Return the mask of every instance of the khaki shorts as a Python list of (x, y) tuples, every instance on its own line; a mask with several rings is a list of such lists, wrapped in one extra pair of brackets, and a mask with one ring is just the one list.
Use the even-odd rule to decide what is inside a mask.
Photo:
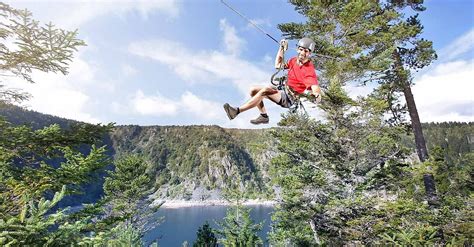
[(285, 90), (279, 90), (281, 94), (281, 98), (279, 102), (277, 104), (284, 108), (289, 108), (293, 105), (294, 101), (294, 100), (291, 96), (287, 94)]

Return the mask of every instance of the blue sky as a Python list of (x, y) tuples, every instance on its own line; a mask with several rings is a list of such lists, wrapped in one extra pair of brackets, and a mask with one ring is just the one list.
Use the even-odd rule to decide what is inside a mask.
[[(24, 104), (30, 109), (67, 118), (90, 122), (148, 125), (169, 125), (214, 124), (224, 127), (252, 128), (248, 121), (259, 114), (254, 110), (246, 112), (231, 122), (227, 118), (221, 106), (226, 102), (237, 106), (249, 98), (247, 93), (249, 86), (267, 84), (273, 71), (273, 62), (277, 45), (217, 0), (103, 1), (17, 1), (5, 1), (15, 8), (28, 8), (39, 21), (53, 23), (60, 27), (71, 30), (78, 29), (80, 38), (85, 40), (88, 46), (81, 47), (71, 64), (70, 72), (67, 76), (35, 72), (33, 76), (37, 83), (32, 85), (16, 80), (10, 81), (8, 86), (19, 88), (31, 93), (33, 98)], [(436, 62), (416, 75), (413, 89), (422, 121), (474, 121), (474, 102), (472, 81), (474, 77), (474, 0), (432, 0), (425, 3), (427, 10), (420, 14), (425, 30), (423, 37), (433, 41), (439, 57)], [(282, 38), (276, 27), (278, 23), (305, 20), (284, 0), (227, 0), (227, 2), (251, 19), (277, 39)], [(272, 124), (262, 127), (275, 126), (284, 110), (272, 104), (267, 103)], [(367, 93), (370, 89), (349, 85), (347, 89), (351, 95)], [(314, 117), (321, 117), (316, 110), (309, 110)], [(287, 56), (295, 55), (294, 49), (290, 49)], [(294, 47), (295, 42), (290, 40), (290, 47)]]

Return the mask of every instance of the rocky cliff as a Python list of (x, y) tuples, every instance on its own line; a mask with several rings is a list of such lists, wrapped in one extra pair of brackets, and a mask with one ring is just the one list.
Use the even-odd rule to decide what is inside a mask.
[(117, 126), (111, 134), (112, 145), (117, 157), (129, 153), (139, 153), (145, 156), (150, 162), (149, 172), (155, 180), (156, 197), (172, 199), (188, 199), (199, 200), (219, 198), (223, 189), (228, 188), (237, 188), (247, 193), (248, 198), (261, 198), (270, 197), (272, 193), (268, 171), (271, 159), (276, 154), (275, 147), (275, 142), (270, 133), (273, 130), (248, 130), (226, 129), (216, 126)]

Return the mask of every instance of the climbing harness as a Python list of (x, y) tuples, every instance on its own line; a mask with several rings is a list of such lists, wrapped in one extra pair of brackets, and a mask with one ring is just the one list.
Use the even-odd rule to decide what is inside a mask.
[(284, 72), (281, 76), (277, 77), (278, 74), (284, 70), (285, 65), (284, 60), (286, 48), (282, 46), (282, 53), (280, 66), (274, 74), (272, 74), (270, 81), (274, 88), (280, 90), (284, 91), (287, 96), (289, 97), (292, 104), (289, 108), (290, 113), (296, 113), (299, 109), (307, 115), (307, 112), (302, 102), (305, 100), (310, 102), (316, 104), (317, 97), (316, 97), (309, 92), (309, 90), (305, 90), (304, 94), (299, 94), (295, 92), (288, 86), (287, 81), (288, 79), (287, 72)]
[(300, 109), (303, 113), (307, 114), (307, 112), (303, 104), (303, 101), (308, 101), (316, 105), (316, 100), (318, 99), (307, 90), (302, 94), (298, 94), (293, 91), (287, 84), (287, 77), (288, 76), (284, 75), (283, 76), (275, 78), (274, 79), (272, 75), (272, 84), (275, 88), (276, 89), (284, 91), (287, 96), (289, 97), (292, 104), (289, 108), (290, 113), (296, 113)]

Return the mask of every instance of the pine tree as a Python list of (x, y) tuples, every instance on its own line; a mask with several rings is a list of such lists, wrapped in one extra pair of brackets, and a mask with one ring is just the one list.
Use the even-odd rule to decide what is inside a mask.
[(200, 227), (199, 228), (197, 232), (197, 238), (193, 245), (193, 247), (217, 247), (217, 238), (216, 238), (212, 228), (210, 226), (208, 222), (206, 220), (206, 223)]
[(158, 210), (159, 206), (155, 207), (150, 207), (151, 202), (147, 198), (151, 193), (152, 186), (150, 177), (146, 170), (150, 165), (143, 156), (136, 155), (128, 155), (118, 158), (114, 161), (115, 169), (112, 171), (108, 171), (109, 175), (105, 180), (104, 187), (105, 201), (110, 210), (107, 214), (110, 218), (116, 218), (124, 221), (126, 226), (130, 225), (141, 232), (145, 232), (156, 224), (147, 225), (147, 219)]
[[(64, 130), (55, 125), (36, 130), (26, 126), (13, 126), (0, 118), (0, 232), (0, 245), (51, 245), (58, 246), (73, 245), (116, 246), (120, 245), (135, 246), (142, 246), (141, 238), (146, 229), (146, 218), (158, 208), (149, 208), (144, 197), (150, 193), (151, 186), (149, 177), (146, 172), (148, 165), (142, 158), (132, 155), (116, 160), (116, 169), (111, 172), (104, 185), (105, 197), (96, 204), (85, 205), (78, 211), (72, 212), (67, 208), (58, 208), (58, 204), (65, 195), (82, 192), (83, 185), (93, 181), (94, 174), (112, 162), (106, 154), (105, 146), (96, 149), (95, 145), (112, 126), (82, 124), (71, 126), (69, 130)], [(87, 155), (81, 154), (86, 144), (91, 144), (91, 149)], [(152, 227), (156, 224), (151, 224), (147, 227)]]
[[(1, 230), (4, 234), (0, 238), (0, 245), (66, 245), (79, 242), (85, 237), (84, 233), (91, 223), (89, 217), (75, 218), (65, 209), (57, 209), (57, 204), (65, 195), (81, 192), (81, 185), (88, 183), (93, 179), (93, 174), (102, 169), (110, 162), (103, 147), (98, 148), (94, 145), (112, 126), (91, 125), (83, 124), (71, 126), (69, 130), (64, 130), (54, 125), (37, 130), (33, 130), (27, 126), (12, 126), (4, 120), (0, 119), (0, 219)], [(87, 155), (82, 154), (79, 149), (86, 144), (92, 145)]]
[[(27, 126), (13, 126), (4, 120), (0, 118), (0, 177), (2, 181), (0, 188), (3, 214), (14, 215), (19, 213), (19, 209), (29, 201), (25, 198), (36, 201), (48, 194), (60, 190), (65, 184), (67, 188), (67, 194), (75, 193), (80, 190), (80, 186), (92, 180), (91, 174), (102, 169), (109, 161), (105, 153), (105, 147), (97, 148), (95, 145), (104, 134), (111, 129), (112, 125), (99, 125), (81, 124), (70, 126), (70, 130), (63, 130), (57, 125), (53, 125), (37, 130), (33, 130)], [(80, 147), (85, 144), (92, 145), (88, 155), (83, 155), (80, 151)]]
[[(425, 161), (429, 158), (421, 123), (415, 101), (411, 88), (413, 85), (411, 74), (412, 72), (423, 68), (431, 64), (431, 62), (437, 58), (437, 56), (432, 46), (432, 42), (419, 37), (423, 30), (421, 23), (417, 14), (404, 20), (400, 20), (401, 31), (404, 35), (398, 38), (389, 41), (394, 47), (392, 54), (394, 60), (391, 67), (387, 72), (387, 77), (381, 81), (389, 87), (392, 95), (396, 92), (400, 92), (404, 95), (411, 122), (411, 126), (415, 137), (416, 151), (421, 162)], [(436, 194), (435, 180), (432, 173), (429, 168), (423, 177), (427, 200), (433, 206), (439, 204), (439, 199)], [(392, 1), (392, 5), (386, 5), (391, 9), (402, 8), (409, 5), (414, 11), (422, 11), (426, 9), (422, 6), (422, 1)]]
[[(333, 110), (327, 113), (329, 119), (327, 123), (321, 123), (303, 115), (287, 115), (280, 123), (283, 128), (275, 131), (275, 136), (280, 140), (278, 148), (281, 154), (272, 161), (272, 176), (276, 184), (281, 187), (282, 201), (277, 207), (273, 216), (273, 230), (271, 234), (272, 244), (285, 243), (298, 246), (310, 246), (328, 243), (339, 245), (356, 241), (369, 241), (367, 230), (348, 226), (347, 222), (358, 219), (372, 210), (378, 199), (377, 191), (389, 188), (391, 173), (400, 169), (407, 150), (399, 145), (400, 138), (403, 128), (392, 127), (385, 123), (383, 117), (385, 103), (372, 97), (355, 101), (331, 100), (348, 98), (343, 89), (338, 88), (330, 99)], [(342, 112), (342, 116), (334, 117)]]
[[(135, 224), (139, 223), (130, 210), (138, 209), (138, 203), (149, 189), (149, 178), (145, 172), (146, 163), (134, 156), (117, 161), (117, 170), (110, 173), (111, 177), (107, 179), (105, 189), (107, 195), (105, 199), (91, 205), (86, 205), (74, 212), (67, 208), (59, 208), (58, 203), (67, 195), (83, 192), (83, 185), (91, 182), (111, 161), (105, 146), (97, 147), (105, 135), (113, 128), (113, 124), (104, 125), (98, 124), (73, 123), (63, 129), (57, 124), (35, 130), (29, 125), (14, 126), (0, 117), (0, 246), (70, 246), (74, 245), (101, 246), (142, 246), (141, 237), (143, 233)], [(85, 45), (83, 41), (76, 38), (77, 31), (71, 32), (55, 28), (51, 23), (41, 27), (38, 21), (32, 20), (29, 10), (18, 10), (0, 2), (0, 16), (2, 25), (0, 27), (0, 69), (3, 75), (13, 75), (32, 83), (31, 73), (35, 70), (66, 74), (74, 53), (78, 47)], [(25, 100), (29, 97), (15, 90), (6, 89), (0, 84), (0, 108), (6, 103)], [(5, 44), (12, 41), (16, 46), (12, 47)], [(140, 212), (150, 212), (145, 209)]]
[(304, 36), (311, 37), (316, 43), (315, 54), (313, 60), (319, 73), (319, 81), (324, 90), (325, 98), (320, 106), (324, 111), (329, 112), (328, 117), (337, 126), (344, 125), (344, 115), (347, 110), (355, 105), (354, 101), (350, 99), (343, 89), (348, 83), (358, 83), (362, 85), (372, 82), (378, 82), (386, 76), (385, 72), (390, 66), (393, 61), (391, 45), (386, 41), (388, 37), (398, 37), (400, 33), (400, 25), (396, 25), (396, 21), (401, 15), (393, 9), (384, 8), (378, 1), (350, 1), (346, 2), (290, 0), (296, 10), (307, 18), (306, 23), (285, 23), (278, 26), (285, 36), (291, 39), (297, 39)]
[(251, 209), (245, 207), (241, 205), (235, 205), (227, 209), (226, 217), (222, 221), (217, 224), (222, 228), (217, 230), (216, 229), (217, 234), (222, 237), (218, 241), (225, 246), (263, 246), (263, 242), (257, 234), (262, 228), (262, 223), (256, 224), (254, 223), (250, 216)]
[[(0, 71), (3, 77), (10, 75), (18, 76), (29, 82), (34, 82), (30, 74), (35, 70), (40, 71), (67, 74), (68, 70), (68, 66), (72, 59), (74, 53), (78, 47), (85, 45), (85, 42), (77, 38), (77, 31), (67, 31), (56, 27), (50, 23), (43, 26), (37, 21), (32, 18), (32, 13), (27, 10), (19, 10), (0, 2), (0, 21), (2, 24), (0, 28)], [(29, 95), (14, 89), (9, 89), (0, 83), (0, 104), (15, 102), (20, 102), (27, 99)], [(14, 47), (8, 44), (13, 40)]]
[(220, 229), (215, 230), (217, 234), (223, 238), (219, 238), (218, 242), (224, 244), (224, 246), (263, 246), (263, 240), (258, 236), (258, 232), (262, 230), (263, 223), (254, 223), (250, 215), (251, 209), (242, 205), (242, 202), (245, 197), (245, 193), (236, 188), (231, 187), (224, 192), (224, 196), (228, 202), (229, 202), (233, 205), (227, 209), (226, 215), (222, 222), (218, 222)]

